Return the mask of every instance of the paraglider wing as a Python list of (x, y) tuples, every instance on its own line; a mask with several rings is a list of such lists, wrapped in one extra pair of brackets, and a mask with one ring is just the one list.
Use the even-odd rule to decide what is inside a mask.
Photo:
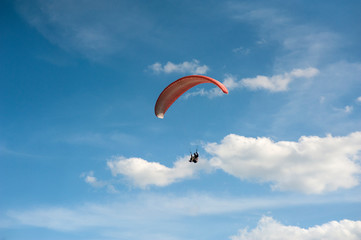
[(168, 109), (180, 96), (191, 88), (197, 85), (204, 83), (212, 83), (219, 87), (224, 93), (228, 94), (228, 90), (223, 84), (216, 80), (206, 76), (196, 75), (189, 75), (191, 76), (186, 76), (179, 79), (175, 81), (166, 87), (162, 92), (158, 98), (155, 107), (155, 115), (159, 118), (164, 118), (164, 114)]

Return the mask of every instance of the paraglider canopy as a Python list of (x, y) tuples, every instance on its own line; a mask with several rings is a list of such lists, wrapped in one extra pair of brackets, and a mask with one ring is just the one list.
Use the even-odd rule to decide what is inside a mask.
[(159, 118), (164, 118), (164, 114), (168, 109), (180, 96), (191, 88), (197, 85), (204, 83), (210, 83), (214, 84), (220, 88), (225, 94), (228, 94), (228, 89), (220, 82), (212, 78), (206, 76), (198, 75), (190, 75), (181, 78), (173, 82), (164, 89), (158, 98), (155, 107), (155, 115)]

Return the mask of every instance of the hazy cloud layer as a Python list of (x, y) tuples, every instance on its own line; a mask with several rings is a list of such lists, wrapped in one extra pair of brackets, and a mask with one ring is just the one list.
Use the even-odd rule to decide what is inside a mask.
[(132, 39), (142, 39), (146, 35), (150, 37), (149, 31), (152, 29), (153, 23), (152, 19), (145, 10), (138, 5), (131, 2), (110, 0), (105, 5), (102, 1), (90, 0), (86, 1), (54, 0), (39, 0), (30, 2), (21, 0), (17, 2), (17, 8), (20, 13), (29, 24), (35, 28), (48, 40), (64, 49), (77, 52), (91, 59), (98, 59), (116, 53), (125, 48)]
[(283, 141), (275, 142), (268, 138), (249, 138), (232, 134), (227, 136), (219, 143), (210, 143), (206, 145), (206, 151), (212, 155), (210, 163), (213, 167), (219, 168), (232, 175), (241, 179), (272, 183), (272, 188), (276, 190), (289, 191), (298, 191), (306, 193), (315, 193), (317, 194), (330, 191), (334, 191), (341, 188), (350, 188), (359, 184), (359, 175), (361, 172), (360, 162), (361, 140), (361, 132), (356, 132), (344, 137), (334, 137), (330, 135), (323, 138), (315, 136), (306, 137), (306, 136), (301, 137), (297, 142), (287, 141)]
[(308, 228), (303, 228), (296, 226), (287, 226), (282, 224), (270, 217), (262, 217), (257, 226), (253, 229), (249, 230), (246, 228), (240, 230), (238, 235), (231, 237), (231, 240), (264, 240), (268, 239), (277, 240), (291, 239), (296, 240), (313, 240), (317, 239), (338, 240), (344, 239), (347, 240), (356, 240), (361, 239), (361, 221), (344, 220), (338, 221), (333, 221), (317, 226), (318, 225)]
[[(101, 203), (90, 202), (67, 207), (57, 206), (41, 206), (19, 209), (8, 210), (1, 215), (0, 220), (0, 227), (11, 227), (15, 228), (19, 227), (28, 226), (48, 229), (63, 232), (80, 232), (86, 229), (93, 231), (100, 238), (106, 236), (111, 232), (116, 232), (119, 239), (123, 239), (130, 236), (137, 236), (139, 228), (145, 229), (146, 233), (171, 234), (175, 236), (179, 227), (177, 219), (186, 218), (191, 221), (193, 217), (200, 216), (214, 217), (217, 218), (221, 215), (226, 214), (235, 214), (245, 212), (256, 209), (261, 210), (265, 210), (313, 204), (320, 205), (327, 203), (333, 203), (353, 201), (360, 202), (359, 196), (353, 199), (326, 197), (317, 198), (284, 196), (280, 197), (270, 197), (248, 198), (214, 196), (202, 193), (197, 193), (178, 196), (172, 195), (148, 194), (140, 194), (136, 195), (130, 194), (108, 201)], [(254, 232), (261, 232), (258, 234), (266, 234), (263, 230), (267, 229), (269, 233), (275, 234), (285, 226), (274, 222), (274, 220), (266, 218), (261, 221), (256, 229), (249, 232), (243, 230), (244, 236), (256, 236)], [(234, 239), (240, 239), (242, 230), (238, 236), (234, 236)], [(274, 232), (269, 228), (275, 225)]]
[(191, 62), (186, 61), (182, 63), (175, 64), (177, 63), (167, 62), (166, 64), (162, 65), (162, 64), (158, 62), (151, 65), (149, 67), (153, 72), (158, 73), (168, 73), (166, 74), (173, 73), (182, 73), (187, 74), (185, 73), (196, 74), (206, 74), (209, 69), (210, 68), (206, 65), (200, 65), (199, 61), (195, 59), (194, 58)]
[(316, 66), (321, 62), (326, 62), (330, 60), (329, 58), (333, 55), (342, 44), (342, 38), (336, 33), (322, 28), (316, 25), (311, 25), (297, 22), (291, 15), (269, 6), (260, 6), (254, 4), (235, 2), (228, 2), (228, 8), (231, 18), (237, 21), (248, 23), (256, 26), (260, 39), (256, 44), (272, 44), (279, 49), (275, 63), (275, 69), (284, 69), (284, 67), (303, 67), (311, 65)]

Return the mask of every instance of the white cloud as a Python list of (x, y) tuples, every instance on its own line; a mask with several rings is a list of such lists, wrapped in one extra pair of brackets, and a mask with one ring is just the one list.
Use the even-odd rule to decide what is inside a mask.
[[(219, 143), (209, 143), (205, 145), (205, 149), (211, 156), (210, 160), (202, 159), (196, 164), (188, 163), (188, 157), (181, 158), (174, 162), (173, 167), (168, 167), (158, 162), (149, 162), (140, 158), (132, 158), (116, 157), (106, 163), (114, 176), (124, 176), (133, 186), (144, 188), (152, 185), (162, 187), (176, 182), (195, 177), (199, 171), (211, 172), (218, 169), (243, 180), (271, 183), (272, 190), (301, 192), (308, 194), (317, 194), (355, 187), (359, 184), (359, 178), (361, 171), (360, 161), (361, 141), (361, 132), (354, 132), (347, 136), (335, 137), (329, 135), (325, 137), (311, 136), (303, 136), (297, 141), (283, 141), (275, 142), (266, 137), (250, 138), (233, 134), (228, 135)], [(91, 171), (90, 174), (84, 175), (85, 181), (94, 186), (103, 182), (97, 180)]]
[(264, 89), (273, 92), (277, 92), (284, 91), (288, 90), (288, 87), (291, 82), (298, 78), (311, 78), (319, 74), (319, 70), (310, 66), (309, 68), (299, 69), (293, 69), (291, 72), (287, 72), (282, 74), (276, 75), (269, 77), (260, 75), (254, 78), (245, 78), (238, 80), (233, 75), (227, 75), (223, 82), (223, 84), (229, 89), (227, 90), (232, 90), (238, 88), (248, 88), (252, 90)]
[(186, 61), (182, 63), (176, 64), (171, 62), (167, 62), (163, 67), (161, 63), (155, 63), (149, 66), (150, 69), (156, 73), (175, 73), (173, 72), (180, 73), (203, 74), (206, 74), (209, 69), (210, 68), (206, 65), (200, 65), (199, 61), (195, 59), (194, 59), (190, 62)]
[(311, 78), (317, 75), (320, 72), (315, 68), (310, 68), (303, 69), (295, 69), (288, 73), (281, 74), (279, 75), (275, 75), (271, 77), (263, 76), (258, 76), (254, 78), (245, 78), (241, 80), (237, 84), (233, 82), (231, 86), (236, 87), (244, 87), (248, 88), (252, 90), (264, 89), (273, 92), (287, 91), (289, 85), (294, 79), (299, 78)]
[(233, 75), (227, 75), (223, 82), (223, 84), (228, 88), (226, 89), (230, 90), (241, 87), (240, 85), (241, 85)]
[(356, 99), (357, 102), (361, 102), (361, 96)]
[[(188, 157), (184, 157), (177, 160), (171, 168), (157, 162), (149, 162), (140, 158), (132, 158), (116, 157), (106, 163), (114, 176), (122, 175), (134, 186), (144, 188), (153, 185), (162, 187), (196, 176), (199, 171), (204, 170), (220, 169), (240, 179), (263, 182), (270, 182), (273, 190), (290, 191), (297, 191), (309, 194), (318, 194), (344, 188), (350, 188), (359, 184), (358, 176), (361, 172), (361, 168), (359, 164), (361, 147), (361, 132), (355, 132), (347, 136), (339, 137), (327, 136), (323, 138), (315, 136), (301, 137), (297, 142), (287, 141), (275, 142), (268, 138), (263, 137), (255, 138), (249, 138), (232, 134), (228, 135), (219, 143), (206, 143), (205, 150), (212, 155), (210, 160), (203, 159), (197, 164), (188, 163)], [(99, 181), (92, 172), (81, 175), (86, 182), (94, 187), (110, 186), (113, 190), (114, 188), (108, 181)]]
[(94, 172), (93, 171), (89, 171), (91, 172), (83, 173), (79, 176), (84, 179), (85, 182), (95, 188), (105, 188), (108, 193), (118, 193), (118, 191), (114, 186), (114, 185), (110, 183), (112, 182), (99, 180), (94, 176)]
[(318, 194), (336, 190), (342, 188), (350, 188), (359, 184), (358, 176), (361, 172), (361, 168), (358, 162), (360, 157), (358, 154), (361, 150), (361, 132), (356, 132), (344, 137), (338, 137), (328, 136), (323, 138), (315, 136), (305, 137), (301, 137), (298, 142), (286, 141), (275, 142), (268, 138), (263, 137), (257, 138), (249, 138), (232, 134), (225, 137), (219, 144), (215, 143), (208, 143), (205, 148), (207, 152), (213, 156), (210, 161), (211, 165), (241, 179), (255, 180), (261, 182), (272, 182), (272, 189), (286, 191), (298, 191), (310, 194)]
[(250, 49), (246, 48), (245, 48), (241, 46), (241, 47), (236, 48), (232, 49), (232, 52), (238, 54), (244, 55), (248, 55), (251, 51)]
[(113, 160), (106, 162), (111, 171), (114, 176), (118, 175), (122, 175), (126, 177), (132, 184), (139, 187), (144, 188), (150, 185), (161, 186), (166, 186), (172, 183), (185, 179), (194, 177), (198, 171), (207, 167), (206, 161), (200, 160), (197, 164), (189, 163), (187, 157), (182, 158), (175, 162), (173, 167), (170, 168), (157, 162), (149, 162), (143, 159), (139, 158), (131, 158), (117, 157)]
[(103, 181), (99, 181), (94, 175), (94, 173), (93, 171), (89, 171), (91, 172), (83, 173), (79, 176), (84, 179), (85, 182), (94, 187), (99, 188), (103, 187), (107, 185), (107, 183)]
[(89, 173), (84, 175), (85, 182), (86, 182), (90, 184), (96, 184), (98, 182), (96, 178), (95, 179), (94, 175), (92, 171), (90, 172)]
[[(303, 69), (293, 69), (291, 72), (278, 75), (275, 75), (271, 77), (263, 76), (258, 76), (254, 78), (244, 78), (238, 81), (235, 76), (231, 75), (226, 75), (226, 76), (222, 83), (226, 86), (229, 91), (239, 88), (247, 88), (251, 90), (257, 90), (262, 89), (267, 90), (272, 92), (276, 92), (287, 91), (291, 82), (298, 78), (311, 78), (315, 76), (319, 73), (319, 70), (315, 68), (310, 67)], [(224, 94), (218, 88), (214, 88), (210, 90), (206, 90), (202, 88), (198, 91), (186, 93), (184, 98), (188, 98), (194, 96), (206, 96), (210, 98), (221, 96)], [(155, 70), (160, 66), (156, 65), (152, 65)]]
[(322, 225), (317, 225), (313, 227), (307, 228), (303, 228), (296, 226), (287, 226), (280, 223), (276, 221), (270, 217), (262, 217), (258, 224), (254, 229), (250, 230), (246, 228), (240, 230), (238, 235), (230, 237), (233, 240), (264, 240), (268, 239), (277, 240), (291, 239), (296, 240), (313, 240), (317, 239), (338, 240), (342, 239), (345, 240), (356, 240), (361, 239), (361, 221), (344, 220), (338, 221), (333, 221), (326, 223)]
[(353, 107), (348, 105), (347, 106), (346, 105), (344, 109), (345, 113), (351, 113), (353, 111)]

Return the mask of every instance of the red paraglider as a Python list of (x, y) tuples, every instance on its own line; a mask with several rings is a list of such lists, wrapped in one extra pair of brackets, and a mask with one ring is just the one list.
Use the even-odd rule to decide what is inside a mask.
[(175, 81), (166, 87), (162, 92), (158, 98), (155, 107), (155, 115), (159, 118), (164, 118), (164, 114), (168, 109), (180, 96), (191, 88), (197, 85), (204, 83), (212, 83), (219, 87), (225, 94), (228, 94), (228, 90), (223, 84), (216, 80), (206, 76), (196, 75), (189, 75), (191, 76), (186, 76), (179, 79)]

